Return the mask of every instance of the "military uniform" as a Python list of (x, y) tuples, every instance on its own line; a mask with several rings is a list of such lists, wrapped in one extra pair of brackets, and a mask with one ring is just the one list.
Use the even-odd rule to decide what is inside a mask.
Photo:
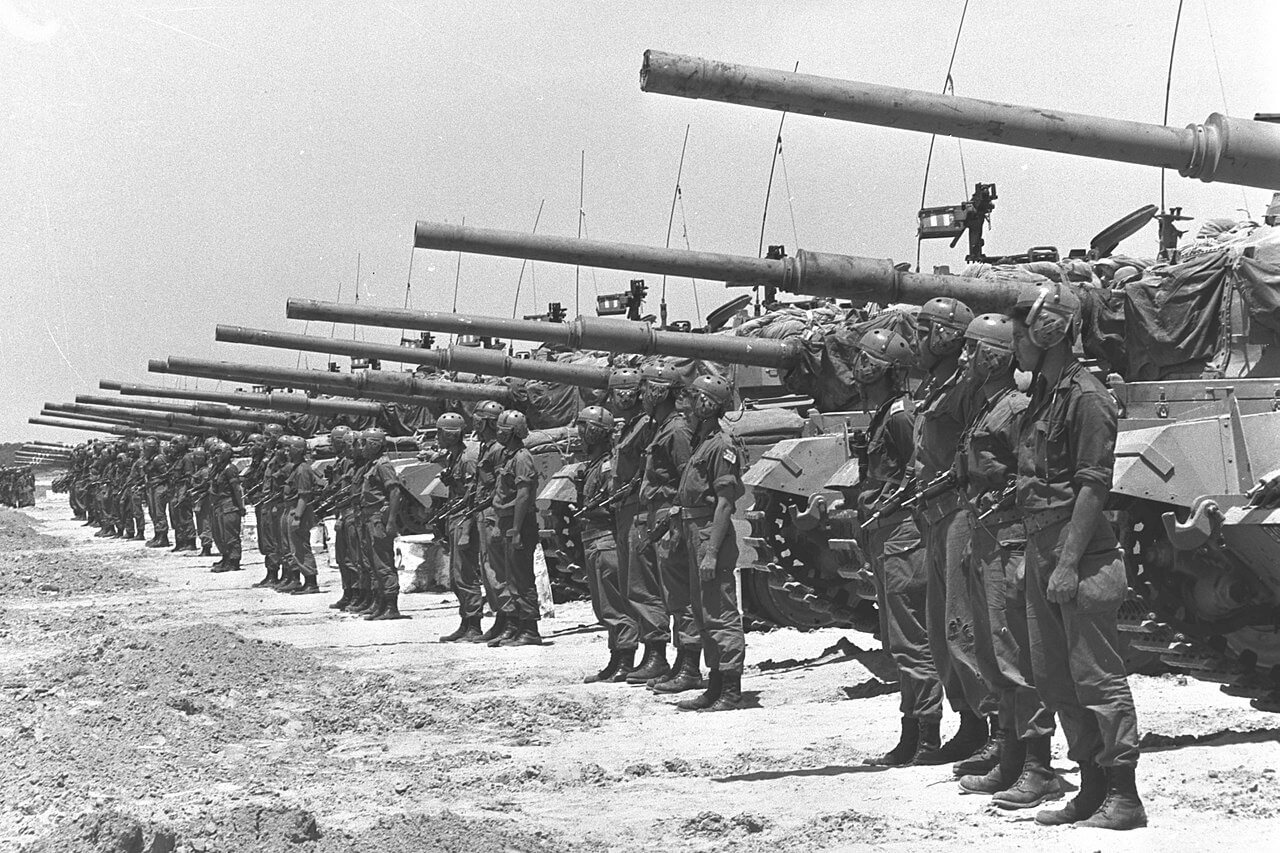
[(348, 453), (337, 458), (327, 470), (330, 500), (346, 504), (336, 510), (334, 529), (334, 555), (344, 591), (362, 587), (359, 569), (362, 562), (359, 555), (358, 535), (353, 528), (356, 517), (355, 505), (345, 500), (353, 486), (358, 463)]
[(1018, 429), (1029, 399), (1010, 384), (980, 404), (958, 450), (958, 462), (967, 491), (972, 534), (966, 559), (969, 590), (974, 609), (974, 634), (976, 658), (984, 682), (997, 693), (1000, 727), (1022, 741), (1054, 734), (1054, 720), (1034, 686), (1027, 621), (1024, 554), (1026, 537), (1021, 510), (1010, 501), (998, 503), (1017, 467)]
[(209, 491), (212, 468), (211, 462), (193, 468), (190, 491), (195, 515), (196, 531), (203, 551), (208, 552), (214, 544), (213, 529), (213, 503)]
[[(615, 517), (616, 542), (619, 546), (618, 551), (620, 584), (637, 623), (641, 643), (665, 643), (668, 636), (667, 618), (656, 568), (656, 556), (647, 534), (647, 519), (642, 520), (639, 488), (631, 488), (619, 499)], [(643, 475), (645, 450), (653, 438), (654, 427), (648, 415), (640, 414), (627, 423), (613, 451), (613, 489), (617, 491)]]
[[(484, 599), (479, 538), (475, 516), (467, 512), (455, 518), (444, 520), (450, 556), (450, 579), (452, 589), (458, 600), (459, 614), (463, 620), (480, 618), (483, 611)], [(477, 468), (477, 451), (461, 445), (449, 449), (443, 460), (443, 473), (447, 481), (450, 497), (465, 495), (474, 485)]]
[[(691, 579), (687, 570), (689, 557), (685, 536), (662, 534), (669, 527), (669, 517), (683, 473), (692, 455), (693, 428), (685, 414), (674, 410), (655, 430), (646, 452), (642, 483), (639, 490), (644, 526), (636, 525), (645, 541), (654, 543), (653, 549), (632, 549), (638, 559), (647, 560), (656, 555), (657, 571), (665, 614), (670, 621), (672, 642), (678, 648), (697, 647), (701, 641), (694, 624), (691, 602), (692, 598)], [(642, 570), (651, 575), (653, 570), (647, 567)]]
[[(278, 447), (268, 453), (263, 473), (262, 498), (262, 519), (267, 535), (265, 558), (268, 571), (278, 570), (283, 578), (285, 573), (295, 571), (289, 558), (289, 545), (282, 528), (284, 509), (282, 498), (283, 481), (289, 470), (286, 453), (283, 447)], [(260, 549), (263, 544), (261, 534), (259, 539)]]
[(241, 532), (242, 518), (245, 512), (244, 499), (238, 470), (233, 463), (229, 462), (213, 473), (208, 482), (208, 497), (211, 507), (213, 539), (228, 571), (238, 569), (241, 561)]
[(1066, 541), (1078, 487), (1091, 483), (1110, 490), (1117, 430), (1117, 408), (1109, 391), (1076, 362), (1071, 362), (1052, 387), (1038, 380), (1022, 419), (1018, 452), (1018, 505), (1024, 509), (1027, 536), (1026, 573), (1031, 659), (1036, 685), (1048, 708), (1060, 715), (1071, 759), (1107, 768), (1136, 766), (1139, 754), (1136, 714), (1119, 647), (1116, 615), (1128, 589), (1122, 550), (1106, 517), (1099, 518), (1078, 566), (1079, 587), (1075, 598), (1061, 605), (1050, 602), (1046, 596), (1049, 579)]
[[(974, 612), (962, 561), (970, 536), (970, 513), (961, 511), (962, 501), (958, 488), (951, 488), (919, 503), (915, 518), (922, 533), (927, 573), (926, 600), (926, 625), (932, 659), (945, 695), (955, 712), (995, 713), (996, 700), (979, 674), (974, 645)], [(974, 383), (958, 371), (946, 378), (935, 377), (916, 406), (914, 425), (914, 464), (918, 488), (922, 489), (954, 468), (959, 440), (969, 421), (969, 412), (976, 403)]]
[(127, 512), (132, 521), (134, 539), (145, 539), (146, 482), (144, 461), (139, 457), (130, 461), (128, 473), (125, 481), (126, 503)]
[(586, 511), (581, 520), (581, 537), (593, 607), (597, 619), (607, 630), (610, 652), (635, 650), (639, 642), (638, 629), (622, 587), (619, 566), (619, 551), (615, 535), (615, 513), (612, 505), (604, 503), (613, 490), (613, 461), (611, 452), (606, 450), (584, 464), (584, 473), (581, 490), (583, 505), (596, 507)]
[(495, 614), (504, 613), (508, 615), (514, 612), (506, 570), (506, 561), (504, 555), (506, 544), (505, 539), (498, 530), (496, 514), (492, 505), (492, 501), (504, 448), (494, 438), (480, 445), (475, 476), (475, 506), (479, 508), (474, 517), (483, 561), (482, 566), (484, 586), (490, 607)]
[[(875, 578), (883, 644), (899, 671), (901, 715), (909, 719), (937, 722), (941, 716), (942, 689), (932, 657), (925, 625), (927, 572), (919, 529), (908, 511), (899, 510), (875, 521), (866, 532), (867, 552)], [(913, 452), (914, 405), (908, 396), (900, 396), (887, 401), (875, 411), (868, 428), (868, 465), (863, 489), (858, 498), (860, 516), (866, 523), (881, 503), (907, 483)]]
[(399, 478), (390, 459), (383, 454), (371, 463), (364, 471), (360, 481), (360, 520), (361, 542), (371, 577), (371, 588), (382, 595), (399, 594), (399, 583), (395, 561), (394, 544), (395, 535), (390, 517), (390, 498), (393, 490), (399, 487)]
[(531, 505), (519, 531), (521, 541), (518, 548), (508, 535), (514, 529), (517, 494), (520, 487), (529, 486), (537, 493), (538, 475), (532, 455), (524, 446), (514, 448), (506, 447), (502, 448), (492, 500), (497, 532), (502, 538), (503, 546), (495, 549), (502, 563), (498, 574), (505, 576), (511, 605), (511, 613), (516, 619), (535, 623), (541, 618), (534, 571), (534, 550), (538, 542), (538, 529), (536, 509)]
[(709, 580), (702, 580), (698, 567), (708, 552), (717, 497), (726, 496), (735, 504), (745, 491), (742, 481), (745, 453), (728, 433), (713, 425), (714, 431), (701, 441), (684, 468), (675, 496), (680, 508), (681, 534), (685, 540), (694, 629), (700, 637), (706, 661), (712, 672), (741, 674), (745, 660), (745, 637), (738, 599), (735, 571), (738, 563), (739, 549), (735, 533), (731, 528), (714, 557), (716, 574)]
[(169, 530), (168, 518), (169, 502), (169, 463), (162, 452), (156, 452), (151, 458), (145, 461), (146, 482), (148, 491), (148, 504), (153, 526), (155, 540), (167, 539)]
[[(313, 507), (323, 484), (310, 462), (305, 460), (288, 465), (281, 489), (282, 507), (282, 532), (287, 535), (286, 543), (292, 568), (307, 578), (316, 578), (318, 574), (317, 565), (311, 545), (311, 530), (318, 524)], [(298, 515), (297, 506), (300, 500), (304, 503), (304, 511)]]

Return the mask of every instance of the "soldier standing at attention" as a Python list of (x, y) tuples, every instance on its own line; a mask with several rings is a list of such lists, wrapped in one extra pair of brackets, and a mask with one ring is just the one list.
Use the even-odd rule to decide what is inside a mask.
[(492, 500), (498, 472), (504, 448), (497, 438), (497, 420), (504, 409), (497, 401), (485, 400), (478, 404), (472, 414), (479, 445), (471, 511), (464, 519), (474, 521), (480, 547), (484, 583), (490, 607), (495, 612), (495, 620), (490, 629), (482, 634), (481, 641), (488, 643), (498, 638), (505, 632), (513, 612), (506, 570), (505, 539), (498, 531)]
[(534, 502), (538, 491), (538, 473), (531, 454), (523, 444), (529, 433), (525, 416), (516, 410), (504, 410), (497, 420), (497, 441), (503, 448), (492, 499), (498, 532), (505, 538), (506, 549), (499, 549), (504, 563), (512, 610), (503, 633), (489, 642), (489, 646), (542, 645), (539, 629), (540, 611), (534, 569), (534, 552), (538, 538), (538, 527)]
[[(476, 534), (473, 513), (464, 513), (460, 515), (440, 518), (449, 550), (451, 588), (458, 600), (460, 624), (454, 632), (440, 637), (440, 642), (479, 642), (482, 636), (481, 623), (484, 603), (479, 542)], [(465, 419), (458, 413), (446, 412), (436, 420), (437, 443), (441, 451), (436, 460), (443, 466), (438, 478), (449, 490), (449, 507), (473, 488), (477, 464), (476, 452), (465, 445)]]
[(1015, 352), (1019, 365), (1034, 374), (1030, 402), (1022, 420), (1018, 450), (1017, 504), (1024, 510), (1027, 537), (1026, 576), (1031, 657), (1036, 685), (1048, 708), (1059, 715), (1068, 743), (1068, 754), (1082, 768), (1079, 793), (1060, 811), (1040, 811), (1036, 822), (1048, 825), (1074, 824), (1096, 828), (1129, 829), (1147, 825), (1147, 818), (1136, 788), (1135, 774), (1139, 753), (1136, 714), (1119, 647), (1116, 615), (1128, 589), (1122, 550), (1102, 510), (1112, 483), (1118, 412), (1109, 390), (1083, 368), (1071, 349), (1080, 316), (1080, 299), (1061, 283), (1048, 283), (1023, 294), (1012, 311)]
[(288, 456), (288, 471), (282, 490), (284, 509), (282, 529), (287, 532), (290, 557), (294, 569), (302, 575), (302, 582), (289, 592), (296, 595), (319, 593), (317, 564), (311, 545), (310, 532), (317, 523), (314, 511), (315, 504), (323, 485), (306, 455), (308, 450), (306, 440), (298, 436), (288, 436), (282, 440)]
[(200, 554), (205, 557), (212, 556), (213, 541), (212, 526), (212, 504), (208, 494), (208, 480), (211, 475), (213, 449), (220, 440), (211, 436), (204, 442), (201, 453), (197, 453), (197, 467), (193, 480), (192, 488), (197, 530), (201, 548)]
[(365, 616), (366, 621), (410, 619), (398, 611), (399, 581), (395, 562), (394, 541), (396, 537), (401, 485), (393, 464), (384, 452), (386, 433), (380, 429), (368, 429), (361, 434), (366, 459), (369, 463), (362, 476), (360, 484), (360, 512), (362, 524), (362, 543), (365, 547), (365, 558), (370, 567), (375, 598), (375, 603)]
[[(677, 650), (675, 664), (664, 673), (638, 672), (627, 680), (632, 683), (647, 682), (656, 693), (676, 693), (704, 687), (699, 661), (702, 639), (695, 627), (692, 609), (692, 584), (686, 540), (669, 522), (680, 481), (693, 452), (693, 426), (676, 404), (683, 389), (679, 372), (667, 362), (647, 364), (643, 371), (642, 395), (654, 432), (646, 453), (640, 495), (645, 523), (640, 533), (653, 550), (637, 551), (637, 555), (655, 555), (665, 615), (670, 624), (670, 637)], [(660, 659), (662, 669), (667, 670), (664, 654)]]
[(284, 428), (277, 424), (268, 424), (264, 429), (268, 447), (263, 477), (262, 494), (264, 522), (269, 531), (269, 564), (278, 567), (279, 577), (277, 582), (268, 586), (277, 591), (290, 591), (296, 587), (296, 570), (289, 556), (289, 546), (282, 524), (285, 509), (282, 492), (289, 468), (286, 450), (283, 443)]
[[(613, 489), (619, 495), (615, 517), (615, 534), (619, 566), (619, 582), (638, 627), (639, 639), (646, 647), (664, 650), (668, 636), (667, 622), (653, 548), (646, 534), (647, 520), (640, 510), (640, 487), (644, 469), (646, 450), (652, 439), (656, 427), (640, 401), (642, 375), (632, 367), (612, 368), (608, 381), (607, 407), (622, 423), (621, 433), (615, 444), (612, 461)], [(659, 676), (670, 671), (663, 652), (650, 669), (659, 671)]]
[(582, 542), (593, 607), (597, 619), (607, 630), (610, 655), (607, 664), (599, 671), (584, 678), (585, 683), (625, 681), (635, 662), (634, 658), (638, 645), (638, 629), (627, 605), (620, 579), (614, 519), (612, 464), (613, 415), (608, 409), (592, 405), (581, 410), (576, 423), (578, 434), (588, 458), (582, 471), (581, 502), (583, 508), (580, 524)]
[(274, 567), (268, 555), (269, 549), (267, 543), (269, 536), (265, 522), (265, 510), (262, 501), (267, 453), (267, 438), (264, 434), (253, 433), (248, 438), (250, 462), (242, 478), (242, 485), (247, 502), (252, 501), (254, 505), (256, 544), (259, 553), (263, 555), (266, 565), (264, 578), (251, 586), (255, 588), (267, 587), (278, 581), (278, 569)]
[(142, 457), (142, 445), (140, 441), (134, 441), (129, 444), (129, 471), (125, 481), (127, 497), (127, 509), (132, 521), (133, 534), (132, 539), (136, 541), (146, 541), (145, 530), (145, 517), (146, 493), (144, 463)]
[(241, 526), (246, 509), (238, 471), (232, 460), (233, 449), (228, 443), (219, 441), (213, 445), (213, 450), (208, 487), (214, 539), (221, 558), (211, 571), (218, 572), (240, 571), (241, 567)]
[(331, 448), (335, 455), (334, 461), (327, 470), (328, 489), (325, 496), (335, 506), (334, 543), (334, 556), (340, 576), (343, 592), (339, 600), (330, 605), (330, 609), (345, 610), (356, 600), (359, 583), (358, 568), (358, 557), (353, 557), (354, 545), (358, 542), (351, 528), (354, 517), (354, 507), (346, 500), (356, 462), (352, 457), (351, 444), (352, 430), (347, 425), (339, 425), (332, 428), (329, 435)]
[(194, 522), (194, 510), (190, 497), (191, 478), (193, 473), (193, 464), (190, 457), (187, 439), (179, 437), (170, 442), (169, 504), (171, 525), (173, 529), (175, 545), (172, 550), (173, 553), (196, 551), (196, 534)]
[(152, 436), (143, 441), (143, 457), (145, 461), (145, 468), (149, 510), (152, 518), (154, 534), (152, 539), (145, 543), (150, 548), (169, 547), (167, 514), (168, 516), (169, 494), (168, 489), (169, 465), (164, 455), (160, 451), (160, 441)]
[(900, 742), (882, 756), (866, 759), (869, 765), (905, 766), (920, 752), (931, 753), (939, 748), (942, 692), (930, 650), (925, 624), (927, 573), (919, 529), (910, 512), (900, 507), (911, 476), (910, 466), (914, 456), (913, 437), (914, 405), (906, 389), (907, 373), (916, 361), (910, 345), (899, 333), (877, 328), (862, 336), (852, 370), (866, 406), (876, 407), (868, 426), (867, 471), (857, 503), (876, 586), (883, 644), (899, 671), (901, 726)]
[(1024, 570), (1025, 533), (1021, 510), (1015, 505), (1012, 487), (1016, 482), (1018, 429), (1029, 399), (1015, 387), (1013, 371), (1013, 323), (1002, 314), (983, 314), (971, 322), (967, 330), (967, 369), (980, 390), (980, 401), (961, 440), (957, 460), (961, 484), (966, 491), (972, 531), (966, 571), (974, 613), (975, 655), (984, 680), (998, 695), (999, 728), (1008, 734), (1000, 743), (998, 763), (984, 774), (963, 775), (959, 783), (963, 792), (995, 795), (992, 802), (1004, 808), (1030, 808), (1062, 794), (1050, 762), (1050, 741), (1055, 729), (1054, 719), (1034, 687), (1027, 622)]
[(733, 388), (724, 377), (706, 375), (696, 378), (691, 387), (691, 413), (698, 423), (694, 437), (697, 447), (683, 471), (677, 491), (680, 518), (678, 535), (684, 538), (690, 582), (694, 630), (699, 634), (710, 673), (706, 690), (698, 696), (678, 702), (677, 708), (688, 711), (725, 711), (739, 708), (741, 700), (741, 682), (745, 659), (745, 636), (737, 592), (736, 570), (740, 551), (731, 519), (735, 503), (746, 492), (741, 478), (746, 460), (743, 449), (720, 422), (733, 397)]
[[(957, 733), (937, 750), (920, 751), (912, 762), (921, 766), (953, 763), (955, 775), (984, 774), (994, 766), (998, 756), (999, 725), (995, 698), (979, 674), (973, 644), (973, 610), (961, 562), (970, 536), (968, 512), (961, 512), (961, 495), (954, 481), (957, 446), (975, 401), (975, 385), (959, 367), (959, 358), (973, 313), (965, 304), (950, 297), (931, 298), (917, 313), (918, 366), (927, 371), (929, 378), (917, 396), (914, 426), (914, 471), (917, 485), (916, 520), (922, 535), (927, 570), (926, 625), (932, 658), (946, 699), (961, 718)], [(985, 723), (982, 714), (991, 715)]]

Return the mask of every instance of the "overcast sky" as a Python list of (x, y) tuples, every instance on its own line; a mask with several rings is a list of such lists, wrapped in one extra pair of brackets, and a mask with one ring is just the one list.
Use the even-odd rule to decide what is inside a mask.
[[(80, 440), (80, 434), (26, 425), (42, 404), (96, 391), (99, 378), (156, 383), (146, 359), (177, 355), (294, 364), (290, 353), (213, 343), (217, 322), (302, 332), (304, 324), (283, 319), (287, 296), (352, 300), (359, 255), (361, 301), (400, 307), (406, 298), (414, 221), (425, 219), (529, 231), (542, 203), (541, 234), (576, 234), (581, 152), (585, 151), (585, 224), (590, 237), (663, 245), (684, 130), (691, 125), (672, 246), (755, 255), (778, 113), (640, 93), (637, 77), (643, 49), (653, 48), (812, 73), (937, 91), (942, 83), (964, 0), (805, 2), (352, 2), (14, 2), (0, 2), (0, 439)], [(971, 0), (953, 71), (956, 94), (1159, 123), (1177, 0)], [(787, 120), (765, 242), (911, 261), (928, 137), (795, 115)], [(977, 181), (995, 181), (1000, 195), (987, 248), (1011, 253), (1035, 245), (1081, 246), (1110, 221), (1159, 198), (1159, 173), (1153, 169), (941, 139), (934, 159), (929, 204), (959, 203)], [(1280, 111), (1280, 3), (1270, 0), (1186, 0), (1173, 77), (1170, 123), (1180, 126), (1221, 110), (1239, 116)], [(520, 261), (463, 257), (460, 309), (511, 316)], [(1168, 201), (1199, 217), (1259, 215), (1271, 193), (1169, 176)], [(413, 259), (411, 305), (426, 310), (452, 307), (457, 256), (422, 251)], [(517, 313), (533, 313), (558, 300), (574, 313), (574, 270), (541, 263), (526, 271)], [(582, 311), (590, 311), (596, 293), (625, 289), (628, 274), (582, 271)], [(672, 318), (696, 314), (691, 283), (671, 280), (667, 292)], [(924, 267), (963, 260), (939, 240), (925, 246)], [(734, 295), (706, 282), (698, 289), (702, 314)], [(1122, 249), (1152, 255), (1152, 227)], [(396, 330), (367, 329), (368, 340), (394, 341)], [(655, 310), (660, 279), (648, 276)]]

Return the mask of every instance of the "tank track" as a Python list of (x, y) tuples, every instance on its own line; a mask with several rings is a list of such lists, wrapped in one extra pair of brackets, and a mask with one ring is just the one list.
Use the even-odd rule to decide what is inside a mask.
[(577, 506), (553, 501), (549, 509), (539, 513), (540, 530), (539, 535), (552, 587), (553, 600), (557, 603), (590, 598), (590, 590), (586, 572), (583, 548), (570, 517)]
[[(1254, 628), (1243, 628), (1227, 633), (1211, 633), (1186, 618), (1187, 608), (1184, 593), (1170, 572), (1164, 570), (1171, 547), (1159, 515), (1172, 507), (1142, 502), (1136, 504), (1123, 514), (1120, 531), (1128, 563), (1131, 593), (1119, 612), (1119, 630), (1131, 649), (1157, 658), (1163, 665), (1194, 678), (1218, 684), (1225, 694), (1249, 699), (1256, 710), (1280, 713), (1280, 661), (1278, 635), (1273, 632), (1261, 634)], [(1265, 636), (1272, 641), (1269, 649), (1259, 642)]]
[(750, 565), (751, 585), (744, 579), (744, 598), (749, 587), (754, 609), (775, 624), (802, 629), (829, 627), (852, 627), (869, 631), (878, 628), (873, 605), (866, 599), (875, 594), (866, 581), (822, 572), (824, 556), (828, 565), (839, 559), (827, 547), (825, 534), (820, 531), (800, 531), (792, 521), (792, 511), (804, 510), (807, 503), (799, 497), (764, 489), (755, 489), (753, 506), (745, 515), (751, 531), (743, 540), (755, 551), (755, 561)]

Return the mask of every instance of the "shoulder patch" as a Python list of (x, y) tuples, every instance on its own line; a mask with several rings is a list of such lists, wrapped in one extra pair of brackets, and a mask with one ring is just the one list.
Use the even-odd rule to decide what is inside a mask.
[(611, 471), (613, 466), (611, 460), (605, 459), (601, 465), (601, 469), (603, 472), (607, 472)]
[(736, 465), (738, 461), (738, 457), (736, 451), (732, 448), (725, 448), (722, 453), (722, 457), (727, 464)]
[(906, 411), (906, 405), (904, 400), (900, 398), (893, 403), (890, 408), (888, 414), (894, 414), (901, 413)]

